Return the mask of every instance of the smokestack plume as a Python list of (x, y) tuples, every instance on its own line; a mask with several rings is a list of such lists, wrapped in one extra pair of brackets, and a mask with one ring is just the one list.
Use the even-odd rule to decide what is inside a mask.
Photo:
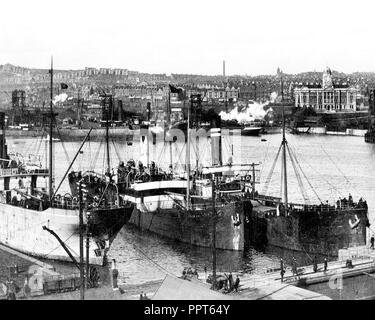
[(225, 60), (223, 60), (223, 75), (225, 78)]

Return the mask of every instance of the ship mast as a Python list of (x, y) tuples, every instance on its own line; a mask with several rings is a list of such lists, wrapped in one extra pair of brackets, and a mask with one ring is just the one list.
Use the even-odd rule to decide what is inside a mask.
[[(170, 116), (171, 100), (170, 102), (171, 96), (171, 90), (169, 86), (168, 97), (167, 114), (167, 118), (168, 124), (167, 122), (168, 132), (171, 128), (171, 124), (170, 126), (171, 121)], [(172, 145), (172, 141), (169, 141), (169, 152), (170, 162), (170, 166), (172, 169), (173, 171), (173, 162)]]
[(287, 180), (287, 174), (286, 155), (286, 149), (287, 141), (285, 137), (285, 108), (283, 104), (282, 108), (282, 112), (283, 132), (282, 131), (283, 136), (282, 140), (283, 156), (282, 162), (283, 168), (283, 173), (284, 191), (284, 195), (283, 193), (284, 199), (284, 205), (286, 210), (287, 210), (288, 202)]
[(213, 279), (212, 288), (216, 290), (216, 260), (217, 256), (216, 255), (216, 201), (215, 178), (216, 178), (214, 173), (213, 172), (211, 177), (212, 191), (212, 240), (212, 261), (213, 275)]
[(53, 168), (52, 155), (52, 151), (53, 143), (52, 145), (53, 123), (53, 57), (51, 57), (50, 81), (50, 122), (49, 143), (49, 193), (50, 201), (52, 201), (53, 191), (53, 186), (52, 181), (53, 177), (52, 166)]
[[(110, 160), (109, 141), (109, 118), (110, 106), (112, 103), (112, 96), (107, 96), (106, 95), (105, 100), (108, 104), (106, 103), (106, 140), (107, 166), (107, 170), (108, 176), (110, 173)], [(106, 101), (107, 97), (109, 97), (109, 99), (110, 100)]]
[[(187, 112), (187, 135), (186, 154), (186, 163), (187, 181), (186, 196), (187, 206), (187, 210), (191, 209), (190, 208), (190, 128), (189, 130), (190, 124), (190, 109), (192, 105), (192, 96), (190, 99), (190, 106), (188, 103)], [(184, 99), (184, 103), (185, 105), (185, 101)]]

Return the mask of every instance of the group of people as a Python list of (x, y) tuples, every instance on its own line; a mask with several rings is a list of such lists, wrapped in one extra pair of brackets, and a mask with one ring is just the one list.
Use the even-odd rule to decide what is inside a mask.
[(156, 166), (155, 162), (151, 160), (149, 167), (144, 166), (142, 162), (138, 160), (138, 164), (137, 166), (134, 160), (129, 160), (126, 164), (122, 161), (120, 161), (117, 171), (118, 177), (118, 182), (120, 185), (125, 183), (127, 186), (135, 181), (140, 180), (144, 182), (153, 181), (167, 180), (170, 178), (170, 174), (166, 173)]
[(140, 294), (140, 300), (149, 300), (151, 299), (147, 297), (146, 293), (142, 292)]
[[(325, 202), (318, 205), (304, 205), (303, 207), (299, 206), (295, 206), (292, 204), (288, 204), (288, 212), (309, 211), (330, 211), (343, 208), (368, 208), (367, 202), (361, 197), (357, 203), (353, 201), (353, 198), (351, 194), (347, 198), (340, 199), (336, 201), (336, 205), (330, 205), (328, 201)], [(285, 215), (285, 207), (279, 203), (278, 210), (281, 215)]]
[(345, 196), (343, 199), (339, 198), (336, 203), (336, 207), (339, 208), (355, 207), (362, 208), (366, 208), (368, 207), (367, 204), (366, 200), (365, 200), (361, 197), (358, 202), (359, 203), (355, 203), (351, 194), (349, 192), (348, 200)]
[[(298, 274), (297, 263), (295, 257), (292, 257), (292, 275), (295, 276), (299, 276)], [(284, 280), (284, 275), (286, 271), (285, 270), (284, 266), (284, 262), (282, 258), (280, 260), (280, 268), (281, 282), (285, 281)]]
[(240, 280), (237, 274), (235, 281), (233, 278), (232, 272), (228, 274), (230, 275), (226, 275), (224, 272), (224, 276), (226, 277), (223, 288), (224, 289), (224, 293), (228, 293), (233, 291), (238, 292), (240, 281)]
[(195, 268), (193, 269), (189, 267), (190, 268), (185, 267), (182, 273), (182, 279), (187, 279), (193, 277), (199, 278), (198, 277), (198, 273), (196, 269)]
[[(240, 284), (240, 280), (238, 276), (238, 274), (234, 280), (232, 273), (230, 272), (228, 275), (224, 273), (225, 280), (221, 275), (217, 277), (215, 282), (213, 282), (213, 278), (211, 278), (211, 282), (209, 280), (211, 276), (207, 277), (206, 275), (207, 282), (211, 283), (212, 281), (213, 284), (215, 289), (219, 290), (223, 290), (224, 293), (228, 293), (233, 291), (238, 292)], [(190, 278), (194, 277), (198, 278), (198, 274), (197, 269), (188, 267), (190, 268), (185, 267), (182, 273), (182, 279), (187, 280), (192, 279)], [(207, 276), (207, 269), (205, 266), (204, 271)]]
[[(299, 279), (299, 276), (297, 264), (295, 257), (292, 257), (292, 276), (298, 277)], [(282, 258), (280, 260), (280, 268), (281, 282), (285, 281), (284, 280), (284, 276), (285, 272), (284, 262)], [(318, 257), (314, 256), (313, 261), (313, 272), (318, 272), (318, 265), (317, 258)], [(328, 262), (327, 258), (324, 258), (323, 267), (324, 265), (324, 271), (325, 273), (328, 269)]]

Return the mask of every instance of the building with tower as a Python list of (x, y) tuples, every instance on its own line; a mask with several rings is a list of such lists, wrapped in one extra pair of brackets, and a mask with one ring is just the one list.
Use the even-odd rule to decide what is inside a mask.
[(314, 108), (316, 112), (320, 113), (331, 112), (353, 112), (358, 111), (357, 98), (359, 94), (358, 89), (348, 84), (349, 83), (335, 82), (333, 79), (331, 70), (327, 67), (324, 71), (321, 83), (299, 83), (294, 89), (295, 107), (310, 107)]

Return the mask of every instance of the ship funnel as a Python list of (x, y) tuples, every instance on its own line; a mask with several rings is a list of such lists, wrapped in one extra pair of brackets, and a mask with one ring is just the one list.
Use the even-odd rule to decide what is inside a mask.
[(2, 159), (6, 159), (8, 158), (7, 153), (7, 149), (5, 137), (5, 114), (4, 112), (0, 112), (0, 158)]
[(211, 150), (212, 164), (213, 166), (217, 165), (221, 165), (221, 149), (220, 151), (221, 145), (221, 129), (219, 128), (211, 128), (210, 132), (211, 142)]

